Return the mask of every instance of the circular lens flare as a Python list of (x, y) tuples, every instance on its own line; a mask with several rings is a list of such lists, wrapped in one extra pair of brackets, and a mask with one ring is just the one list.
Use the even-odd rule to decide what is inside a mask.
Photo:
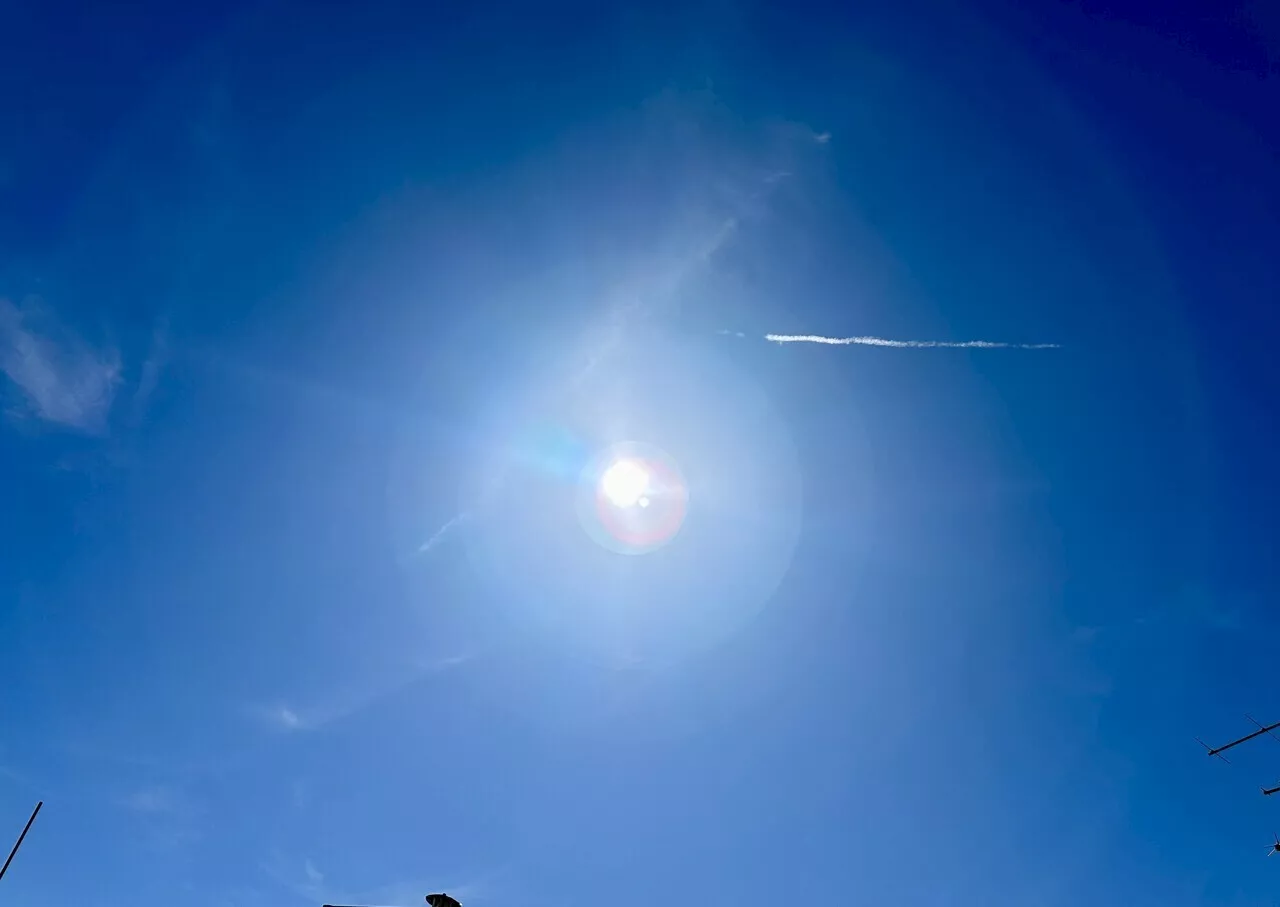
[(579, 512), (584, 528), (598, 543), (618, 553), (631, 555), (648, 553), (670, 542), (682, 525), (687, 512), (688, 492), (683, 475), (669, 456), (654, 446), (631, 441), (613, 445), (594, 458), (584, 473), (579, 498)]

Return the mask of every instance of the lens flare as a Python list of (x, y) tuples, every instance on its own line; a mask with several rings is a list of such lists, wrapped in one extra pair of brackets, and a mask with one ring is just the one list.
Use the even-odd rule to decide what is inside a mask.
[(688, 490), (683, 476), (673, 460), (657, 447), (637, 442), (625, 442), (609, 446), (591, 461), (583, 474), (578, 498), (580, 519), (588, 534), (600, 544), (618, 553), (631, 555), (649, 553), (669, 543), (677, 534), (687, 514)]
[(650, 481), (650, 473), (640, 464), (630, 459), (623, 459), (615, 462), (607, 468), (601, 479), (600, 490), (611, 503), (618, 507), (630, 507), (639, 504), (647, 506), (645, 493), (648, 489)]

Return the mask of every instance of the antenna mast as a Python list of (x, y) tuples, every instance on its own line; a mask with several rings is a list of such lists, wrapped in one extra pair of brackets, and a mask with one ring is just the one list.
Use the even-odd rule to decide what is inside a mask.
[(0, 868), (0, 880), (7, 871), (18, 850), (21, 846), (28, 832), (35, 820), (40, 810), (43, 805), (43, 801), (39, 801), (36, 806), (11, 851), (2, 868)]

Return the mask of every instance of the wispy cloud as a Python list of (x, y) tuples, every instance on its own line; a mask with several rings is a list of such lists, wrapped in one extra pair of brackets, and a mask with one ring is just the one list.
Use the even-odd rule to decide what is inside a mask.
[(167, 786), (157, 785), (137, 790), (122, 798), (120, 802), (122, 806), (135, 812), (147, 814), (170, 814), (182, 810), (185, 802), (178, 792)]
[(99, 434), (105, 431), (109, 414), (121, 376), (120, 353), (114, 348), (96, 349), (61, 324), (34, 298), (19, 307), (6, 299), (0, 299), (0, 369), (23, 393), (27, 409), (45, 421), (91, 434)]
[(262, 863), (260, 867), (264, 874), (299, 898), (316, 904), (325, 903), (351, 903), (350, 899), (326, 886), (324, 874), (318, 870), (310, 859), (304, 860), (300, 868), (296, 862), (285, 859), (281, 854), (275, 854), (271, 860)]
[(192, 846), (202, 838), (201, 817), (203, 813), (202, 805), (180, 784), (158, 783), (139, 787), (122, 796), (114, 798), (115, 805), (135, 815), (135, 823), (131, 826), (139, 844), (153, 854), (163, 854), (165, 859), (188, 859)]
[(357, 694), (336, 698), (331, 702), (312, 708), (301, 708), (281, 703), (254, 710), (259, 718), (268, 725), (282, 732), (302, 732), (316, 730), (336, 721), (344, 719), (367, 708), (386, 697), (427, 677), (457, 668), (472, 660), (473, 654), (466, 653), (422, 660), (411, 673), (397, 681)]
[(1073, 642), (1082, 646), (1091, 644), (1098, 640), (1103, 631), (1103, 627), (1092, 625), (1081, 625), (1076, 627), (1071, 631), (1070, 638)]
[(374, 887), (335, 885), (327, 880), (327, 876), (309, 859), (302, 860), (300, 868), (296, 859), (287, 859), (278, 852), (271, 859), (259, 865), (263, 873), (292, 894), (311, 903), (385, 905), (404, 907), (421, 904), (425, 894), (430, 891), (446, 891), (465, 902), (486, 899), (493, 891), (495, 881), (509, 871), (509, 865), (465, 878), (453, 872), (427, 878), (405, 878), (399, 881)]
[(284, 730), (298, 730), (306, 728), (308, 724), (298, 712), (284, 705), (280, 705), (262, 710), (261, 715), (271, 723)]
[(166, 319), (161, 319), (156, 325), (153, 331), (150, 348), (146, 359), (143, 363), (137, 385), (132, 398), (133, 417), (135, 422), (141, 419), (159, 383), (161, 373), (168, 360), (169, 354), (169, 340), (168, 323)]
[(466, 511), (462, 511), (441, 525), (417, 550), (418, 555), (425, 554), (441, 543), (454, 528), (467, 519), (470, 514)]
[(806, 343), (841, 346), (855, 345), (904, 349), (948, 348), (955, 349), (1012, 349), (1033, 350), (1056, 349), (1061, 348), (1061, 344), (1051, 343), (1016, 343), (982, 340), (960, 341), (908, 340), (893, 340), (873, 336), (831, 337), (819, 335), (788, 335), (771, 333), (764, 336), (765, 340), (781, 344), (790, 343)]
[(310, 859), (304, 861), (304, 871), (309, 883), (314, 886), (322, 886), (324, 882), (324, 874), (319, 871), (314, 865)]
[(4, 764), (0, 764), (0, 780), (3, 780), (26, 786), (30, 786), (30, 781), (24, 775)]
[[(575, 396), (590, 378), (648, 325), (667, 321), (699, 297), (689, 290), (717, 273), (734, 244), (771, 215), (775, 198), (806, 172), (817, 147), (828, 143), (831, 135), (796, 122), (742, 120), (710, 92), (665, 92), (645, 103), (637, 116), (629, 116), (615, 129), (591, 129), (591, 134), (572, 137), (572, 166), (580, 166), (587, 148), (595, 159), (612, 161), (610, 183), (630, 183), (629, 162), (643, 161), (643, 171), (634, 176), (651, 182), (654, 168), (663, 175), (654, 184), (654, 204), (667, 209), (650, 228), (647, 216), (620, 227), (628, 240), (617, 249), (601, 240), (602, 253), (590, 256), (592, 277), (600, 274), (596, 314), (586, 320), (568, 361), (550, 377), (542, 391), (547, 397)], [(485, 520), (490, 502), (512, 474), (508, 464), (495, 468), (486, 489), (464, 503), (467, 513), (451, 519), (405, 555), (407, 559), (430, 552), (451, 536), (466, 515)]]

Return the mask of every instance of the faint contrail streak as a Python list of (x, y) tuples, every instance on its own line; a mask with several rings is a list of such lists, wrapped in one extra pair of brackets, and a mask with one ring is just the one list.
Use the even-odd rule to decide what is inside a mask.
[(419, 548), (417, 553), (421, 555), (426, 553), (439, 544), (452, 529), (470, 515), (464, 510), (446, 522), (431, 535)]
[(1033, 350), (1061, 348), (1059, 343), (1012, 343), (980, 340), (968, 341), (943, 341), (893, 340), (870, 336), (859, 336), (840, 338), (817, 335), (799, 335), (765, 334), (765, 340), (778, 343), (812, 343), (830, 345), (856, 345), (880, 347), (921, 349), (926, 348), (1014, 349)]

